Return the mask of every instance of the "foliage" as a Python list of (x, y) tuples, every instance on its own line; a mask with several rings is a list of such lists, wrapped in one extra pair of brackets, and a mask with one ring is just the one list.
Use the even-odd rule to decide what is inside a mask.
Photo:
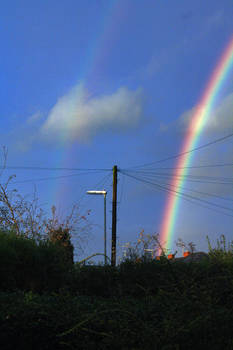
[[(83, 246), (87, 240), (87, 236), (90, 231), (91, 227), (89, 223), (88, 218), (90, 211), (85, 214), (81, 214), (78, 205), (74, 204), (67, 215), (58, 215), (55, 205), (51, 207), (51, 212), (50, 216), (42, 209), (35, 188), (32, 198), (28, 200), (28, 196), (24, 196), (19, 193), (17, 189), (11, 187), (12, 181), (15, 177), (15, 175), (11, 175), (4, 183), (0, 182), (0, 229), (14, 232), (18, 235), (23, 235), (28, 238), (32, 238), (38, 242), (44, 240), (52, 239), (54, 242), (57, 233), (57, 238), (62, 232), (63, 238), (63, 246), (67, 246), (67, 255), (68, 259), (73, 260), (73, 247), (71, 243), (71, 238), (75, 237), (76, 250), (79, 252), (83, 250)], [(7, 154), (6, 148), (3, 148), (3, 163), (2, 170), (0, 174), (0, 179), (6, 166)], [(59, 238), (58, 242), (62, 242)]]
[(76, 296), (73, 289), (74, 285), (67, 289), (47, 294), (39, 295), (35, 293), (17, 291), (9, 293), (0, 293), (0, 346), (5, 349), (67, 349), (139, 349), (187, 349), (210, 348), (215, 350), (226, 349), (232, 349), (233, 341), (232, 329), (233, 321), (232, 311), (233, 303), (233, 262), (223, 263), (210, 261), (203, 263), (190, 264), (174, 263), (172, 267), (179, 278), (175, 281), (168, 265), (165, 261), (154, 261), (138, 263), (126, 261), (116, 268), (109, 266), (82, 266), (74, 265), (72, 274), (76, 274)]
[(65, 248), (58, 244), (48, 241), (42, 241), (36, 242), (35, 240), (26, 238), (22, 235), (17, 235), (13, 232), (0, 232), (0, 289), (5, 290), (13, 290), (17, 288), (24, 290), (30, 290), (39, 292), (59, 289), (66, 279), (66, 277), (72, 266), (71, 262), (67, 260), (67, 256)]
[(196, 250), (196, 245), (192, 242), (186, 243), (180, 238), (178, 238), (176, 242), (176, 246), (183, 249), (182, 250), (182, 251), (186, 250), (190, 252), (191, 254), (195, 252)]
[(82, 249), (82, 244), (85, 242), (86, 236), (90, 228), (87, 218), (90, 212), (88, 211), (86, 215), (80, 215), (79, 208), (77, 205), (73, 205), (70, 214), (64, 218), (57, 216), (56, 207), (52, 205), (51, 212), (51, 217), (48, 217), (46, 212), (39, 206), (39, 200), (35, 190), (32, 201), (27, 200), (26, 197), (21, 196), (16, 189), (8, 190), (8, 186), (13, 177), (10, 177), (5, 185), (0, 184), (0, 228), (16, 232), (17, 235), (23, 234), (28, 238), (32, 238), (38, 241), (41, 240), (45, 240), (53, 236), (55, 231), (62, 231), (71, 238), (71, 232), (78, 240), (76, 239), (78, 250)]
[[(125, 257), (117, 267), (108, 266), (87, 266), (73, 263), (73, 247), (71, 243), (71, 234), (79, 227), (80, 219), (86, 221), (86, 217), (80, 217), (77, 206), (63, 222), (56, 213), (56, 208), (52, 207), (51, 218), (47, 218), (41, 209), (36, 198), (31, 204), (19, 196), (16, 191), (8, 190), (8, 182), (0, 187), (0, 347), (6, 350), (19, 349), (49, 350), (54, 349), (102, 349), (132, 349), (139, 350), (143, 349), (176, 350), (204, 348), (216, 350), (233, 348), (232, 328), (233, 324), (233, 241), (227, 244), (223, 234), (217, 241), (217, 246), (213, 249), (208, 238), (210, 258), (204, 261), (185, 264), (177, 259), (171, 263), (166, 257), (166, 250), (162, 248), (157, 234), (149, 235), (141, 232), (136, 243), (129, 246)], [(179, 238), (177, 246), (193, 252), (196, 246), (192, 243), (186, 244)], [(154, 259), (155, 255), (163, 252), (160, 260)]]
[(207, 235), (207, 240), (208, 244), (209, 252), (210, 257), (214, 260), (219, 260), (223, 261), (232, 260), (233, 258), (233, 240), (227, 243), (226, 240), (225, 236), (222, 234), (221, 234), (219, 239), (217, 239), (217, 246), (212, 248), (209, 237)]
[(71, 242), (71, 236), (68, 228), (64, 228), (64, 230), (61, 226), (57, 228), (59, 229), (54, 229), (49, 232), (49, 239), (52, 243), (56, 243), (58, 244), (64, 248), (66, 252), (66, 260), (72, 263), (73, 263), (73, 252), (74, 248)]
[(136, 242), (137, 243), (128, 243), (126, 246), (126, 252), (125, 250), (123, 261), (124, 261), (128, 260), (137, 262), (141, 261), (145, 261), (153, 259), (157, 255), (161, 255), (159, 254), (165, 255), (166, 251), (166, 249), (161, 247), (161, 245), (159, 239), (159, 234), (145, 234), (144, 230), (143, 230), (139, 233), (139, 237)]

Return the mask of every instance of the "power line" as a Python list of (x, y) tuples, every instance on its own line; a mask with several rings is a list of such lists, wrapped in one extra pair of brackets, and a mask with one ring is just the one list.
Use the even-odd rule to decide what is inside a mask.
[(0, 166), (0, 169), (10, 169), (27, 170), (54, 170), (61, 171), (59, 170), (77, 171), (111, 171), (111, 169), (110, 169), (102, 168), (104, 169), (98, 168), (77, 168), (59, 167), (45, 167), (21, 166), (9, 166), (3, 167), (5, 166)]
[[(220, 205), (189, 195), (179, 191), (170, 189), (165, 186), (162, 186), (156, 183), (153, 183), (149, 181), (142, 179), (126, 173), (127, 172), (121, 171), (124, 175), (128, 176), (135, 179), (136, 180), (154, 186), (163, 191), (171, 193), (174, 195), (182, 198), (196, 204), (195, 201), (202, 202), (197, 204), (203, 206), (203, 204), (202, 203), (216, 207), (218, 207), (218, 208), (230, 211), (233, 213), (233, 209)], [(231, 215), (221, 211), (217, 211), (225, 215), (233, 217), (233, 215)], [(208, 208), (216, 211), (216, 209), (206, 206), (204, 206)]]
[(188, 151), (183, 152), (173, 156), (170, 156), (166, 158), (156, 161), (149, 163), (148, 163), (141, 165), (128, 168), (130, 169), (137, 168), (141, 168), (145, 166), (153, 165), (154, 164), (163, 162), (169, 160), (177, 158), (189, 153), (191, 153), (198, 150), (202, 149), (217, 143), (220, 142), (221, 142), (233, 136), (233, 133), (232, 133), (225, 136), (214, 140), (205, 144), (194, 148)]
[[(17, 184), (22, 183), (35, 182), (51, 180), (65, 178), (75, 177), (83, 175), (94, 174), (91, 172), (85, 172), (87, 173), (75, 174), (66, 175), (51, 177), (40, 178), (34, 179), (30, 179), (18, 181), (11, 182), (8, 184)], [(95, 173), (98, 173), (102, 171), (100, 171), (95, 171)]]
[(190, 175), (174, 174), (170, 173), (152, 172), (144, 170), (127, 170), (121, 169), (122, 171), (126, 171), (127, 173), (131, 173), (143, 176), (149, 176), (153, 178), (168, 178), (172, 179), (175, 178), (181, 179), (185, 178), (185, 181), (199, 182), (204, 183), (223, 184), (232, 185), (233, 183), (233, 178), (221, 177), (217, 177), (202, 175)]
[(191, 178), (206, 179), (231, 181), (233, 181), (233, 178), (224, 177), (220, 176), (213, 176), (201, 175), (183, 174), (177, 174), (169, 173), (157, 172), (142, 170), (128, 170), (128, 172), (130, 172), (142, 174), (167, 176), (174, 177), (186, 178), (187, 177)]
[[(233, 163), (224, 163), (222, 164), (209, 164), (203, 165), (180, 167), (156, 167), (145, 169), (144, 170), (144, 171), (162, 170), (166, 170), (183, 169), (188, 169), (211, 168), (224, 167), (228, 167), (233, 166)], [(127, 171), (129, 170), (127, 169), (122, 169)]]
[[(113, 169), (103, 168), (79, 168), (59, 167), (52, 167), (22, 166), (0, 166), (0, 169), (5, 169), (26, 170), (38, 170), (59, 171), (98, 171), (110, 171)], [(220, 164), (222, 163), (218, 164), (210, 164), (193, 166), (181, 167), (155, 167), (143, 170), (164, 170), (183, 169), (201, 168), (220, 167), (228, 167), (233, 166), (233, 163), (226, 163)], [(169, 159), (170, 159), (181, 156), (182, 154), (189, 153), (188, 151), (175, 156), (169, 157)], [(168, 159), (168, 158), (160, 160), (149, 164), (152, 164), (164, 161)], [(137, 168), (135, 167), (129, 167), (131, 168), (121, 169), (123, 170), (127, 170), (127, 171), (132, 168)], [(136, 166), (138, 167), (142, 167), (144, 165), (140, 166)], [(190, 151), (190, 152), (195, 150), (195, 149)]]
[[(191, 203), (216, 212), (227, 216), (233, 217), (232, 215), (228, 214), (217, 209), (211, 207), (207, 205), (201, 204), (203, 203), (198, 203), (190, 199), (178, 194), (173, 194), (177, 197), (185, 200), (186, 201)], [(170, 192), (160, 188), (154, 188), (156, 187), (155, 185), (153, 186), (149, 185), (147, 182), (143, 182), (144, 185), (155, 190), (165, 192)], [(127, 176), (129, 175), (123, 174)]]
[[(97, 182), (93, 187), (93, 188), (98, 190), (99, 189), (105, 185), (109, 179), (112, 174), (112, 170), (111, 172), (108, 172), (110, 173), (106, 175)], [(81, 194), (83, 191), (83, 193), (78, 201), (79, 205), (80, 203), (83, 199), (85, 196), (87, 199), (86, 193), (86, 189), (82, 191), (81, 190)], [(90, 195), (87, 200), (87, 202), (90, 201)]]
[[(185, 187), (181, 186), (178, 186), (178, 188), (183, 188), (181, 189), (186, 190), (195, 193), (200, 194), (206, 196), (219, 198), (218, 199), (229, 201), (233, 201), (233, 198), (228, 198), (220, 196), (214, 193), (205, 192), (201, 191), (199, 191)], [(177, 186), (167, 182), (159, 182), (160, 185), (166, 185), (168, 186), (177, 188)], [(143, 178), (141, 175), (141, 179), (150, 180), (153, 180), (153, 178), (151, 179), (150, 176), (147, 176), (143, 175)], [(127, 172), (126, 173), (127, 175)]]

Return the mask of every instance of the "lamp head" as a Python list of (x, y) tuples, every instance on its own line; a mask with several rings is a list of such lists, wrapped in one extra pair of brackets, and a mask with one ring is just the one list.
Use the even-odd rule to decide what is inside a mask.
[(93, 190), (85, 192), (88, 194), (95, 195), (106, 195), (107, 193), (108, 192), (104, 190), (102, 191), (98, 191)]

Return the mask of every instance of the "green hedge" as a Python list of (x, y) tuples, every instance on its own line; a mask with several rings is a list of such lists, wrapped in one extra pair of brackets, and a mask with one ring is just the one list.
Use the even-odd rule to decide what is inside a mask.
[(19, 236), (9, 232), (0, 232), (0, 290), (11, 290), (15, 289), (30, 290), (39, 292), (44, 291), (50, 291), (58, 289), (65, 281), (67, 274), (71, 267), (71, 264), (67, 263), (65, 256), (65, 249), (58, 244), (55, 244), (48, 241), (42, 241), (38, 243), (31, 239), (28, 239), (23, 236)]
[(73, 297), (69, 295), (38, 295), (30, 292), (0, 293), (0, 347), (5, 350), (21, 349), (48, 350), (52, 349), (107, 350), (132, 349), (143, 350), (157, 349), (161, 350), (174, 349), (211, 349), (215, 350), (232, 349), (233, 341), (232, 327), (233, 323), (232, 302), (218, 304), (214, 298), (210, 298), (206, 290), (200, 290), (197, 295), (197, 290), (193, 289), (180, 294), (177, 290), (159, 290), (157, 294), (138, 299), (132, 298), (105, 299), (98, 297)]
[(170, 350), (197, 349), (201, 348), (217, 350), (226, 349), (233, 350), (233, 257), (229, 252), (211, 253), (209, 259), (202, 262), (190, 263), (176, 262), (172, 263), (165, 259), (158, 261), (142, 261), (138, 263), (128, 260), (114, 268), (110, 266), (84, 266), (68, 264), (64, 250), (61, 246), (47, 242), (37, 242), (9, 233), (0, 233), (0, 274), (1, 282), (0, 303), (0, 348), (7, 350), (20, 349), (47, 350), (54, 349), (113, 350), (125, 349), (144, 350), (149, 349)]

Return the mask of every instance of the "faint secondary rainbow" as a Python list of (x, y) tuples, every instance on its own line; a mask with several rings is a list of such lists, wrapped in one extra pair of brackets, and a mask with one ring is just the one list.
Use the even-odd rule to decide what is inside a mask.
[[(125, 20), (128, 10), (128, 6), (124, 0), (109, 0), (101, 10), (100, 15), (98, 30), (87, 48), (83, 65), (79, 69), (77, 83), (82, 82), (90, 98), (95, 92), (96, 85), (98, 85), (102, 72), (103, 68), (107, 66), (108, 60), (108, 56), (110, 55), (113, 44), (114, 45), (120, 34), (121, 22)], [(66, 142), (70, 137), (69, 133), (64, 131), (63, 140), (63, 150), (57, 163), (57, 167), (69, 167), (73, 162), (73, 158), (78, 145), (73, 142)], [(67, 198), (68, 185), (72, 182), (63, 180), (63, 184), (60, 180), (54, 182), (50, 189), (50, 197), (53, 198), (54, 203), (59, 207), (61, 202), (64, 204), (64, 198)]]
[(171, 248), (173, 234), (178, 213), (180, 198), (176, 193), (181, 190), (185, 181), (185, 177), (188, 172), (187, 168), (191, 162), (193, 153), (186, 153), (190, 150), (196, 147), (201, 133), (209, 117), (214, 104), (223, 84), (233, 65), (233, 36), (231, 39), (220, 58), (209, 80), (202, 96), (196, 107), (191, 119), (180, 153), (184, 155), (179, 157), (176, 166), (172, 179), (171, 186), (174, 190), (168, 194), (160, 230), (160, 240), (167, 250)]

